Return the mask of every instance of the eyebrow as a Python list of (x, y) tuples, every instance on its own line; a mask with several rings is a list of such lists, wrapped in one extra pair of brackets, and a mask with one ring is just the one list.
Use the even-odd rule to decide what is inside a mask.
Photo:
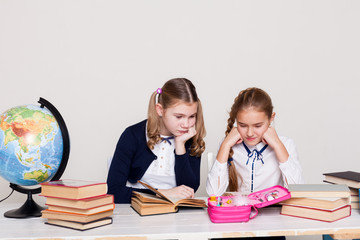
[[(180, 113), (173, 113), (174, 115), (187, 116), (186, 114)], [(194, 116), (195, 115), (196, 117), (197, 112), (194, 113), (189, 115), (190, 116)]]
[[(265, 122), (260, 122), (252, 124), (253, 125), (265, 124), (263, 123)], [(248, 125), (250, 125), (242, 122), (240, 122), (238, 121), (237, 123), (239, 124)]]

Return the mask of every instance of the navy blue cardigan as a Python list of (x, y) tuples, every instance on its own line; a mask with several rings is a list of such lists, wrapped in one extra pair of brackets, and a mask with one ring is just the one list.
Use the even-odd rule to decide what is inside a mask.
[[(134, 183), (141, 179), (144, 174), (152, 162), (152, 161), (156, 161), (157, 157), (147, 146), (146, 135), (146, 120), (145, 120), (127, 128), (120, 137), (110, 167), (107, 180), (109, 194), (113, 194), (115, 203), (130, 203), (131, 201), (132, 191), (145, 191), (140, 189), (125, 186), (127, 181)], [(177, 186), (184, 185), (191, 187), (196, 191), (200, 184), (200, 163), (201, 157), (189, 156), (189, 149), (192, 143), (191, 139), (185, 143), (186, 153), (182, 155), (175, 154), (175, 176)]]

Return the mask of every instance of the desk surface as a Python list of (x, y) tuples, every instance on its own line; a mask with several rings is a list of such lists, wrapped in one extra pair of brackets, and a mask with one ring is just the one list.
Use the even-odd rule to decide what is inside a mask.
[(0, 239), (42, 239), (47, 238), (72, 239), (100, 239), (104, 240), (121, 239), (167, 239), (171, 238), (184, 239), (202, 239), (228, 237), (264, 236), (279, 235), (291, 236), (304, 235), (335, 234), (347, 234), (347, 236), (353, 236), (350, 234), (360, 234), (360, 215), (358, 209), (354, 210), (350, 217), (331, 223), (280, 215), (280, 207), (272, 207), (259, 210), (258, 216), (246, 223), (223, 223), (217, 224), (210, 222), (206, 209), (182, 209), (177, 213), (141, 217), (127, 204), (117, 204), (113, 216), (113, 224), (85, 231), (80, 231), (44, 224), (45, 219), (39, 218), (19, 219), (5, 218), (3, 215), (5, 211), (20, 207), (14, 204), (6, 204), (2, 203), (0, 206)]

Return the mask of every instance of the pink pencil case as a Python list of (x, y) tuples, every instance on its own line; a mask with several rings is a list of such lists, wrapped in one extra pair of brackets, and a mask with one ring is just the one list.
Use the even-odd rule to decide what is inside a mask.
[[(281, 186), (277, 185), (272, 187), (264, 189), (260, 191), (252, 193), (246, 196), (246, 201), (245, 205), (235, 205), (239, 203), (238, 196), (221, 196), (215, 197), (213, 196), (208, 198), (208, 212), (210, 219), (213, 223), (247, 222), (255, 217), (258, 213), (257, 209), (271, 205), (285, 200), (291, 198), (290, 192), (285, 188)], [(252, 215), (252, 209), (255, 209)]]

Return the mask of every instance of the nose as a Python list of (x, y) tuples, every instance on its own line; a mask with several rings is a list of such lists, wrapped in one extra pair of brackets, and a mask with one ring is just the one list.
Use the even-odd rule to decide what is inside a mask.
[(182, 123), (182, 127), (187, 128), (189, 127), (189, 119), (185, 118), (184, 118)]
[(248, 136), (252, 136), (253, 134), (253, 129), (250, 127), (249, 126), (247, 133)]

